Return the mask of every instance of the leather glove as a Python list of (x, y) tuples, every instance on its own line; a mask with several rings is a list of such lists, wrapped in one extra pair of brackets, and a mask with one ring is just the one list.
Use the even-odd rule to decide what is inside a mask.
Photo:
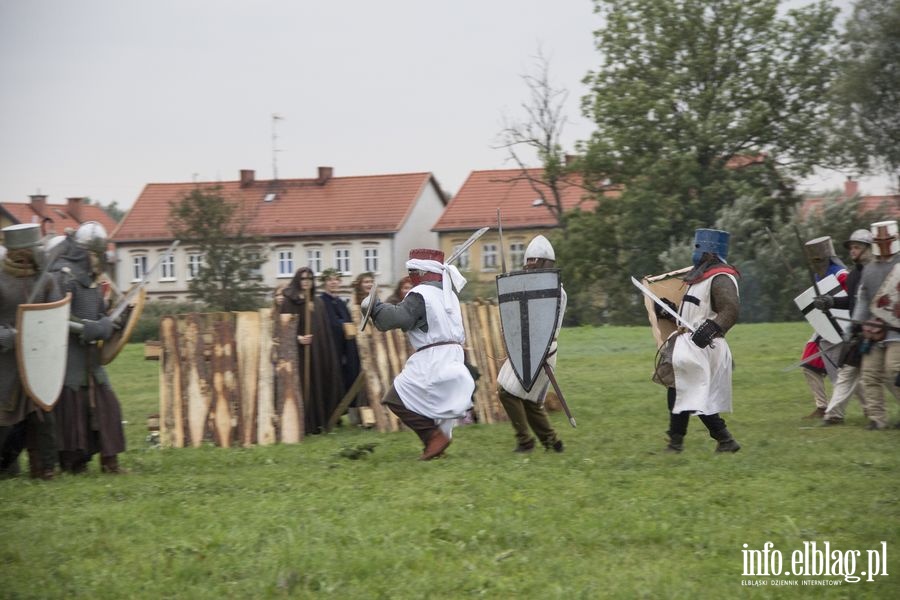
[(695, 331), (691, 337), (691, 341), (700, 348), (705, 348), (711, 344), (712, 340), (716, 337), (721, 337), (723, 334), (721, 327), (714, 321), (710, 319), (706, 319)]
[(113, 321), (108, 317), (105, 316), (98, 320), (84, 320), (83, 324), (84, 328), (81, 334), (81, 338), (86, 342), (91, 342), (101, 339), (106, 340), (112, 335), (113, 329)]
[(822, 311), (829, 310), (834, 307), (834, 298), (829, 295), (823, 295), (817, 296), (813, 299), (813, 306), (817, 309)]
[[(654, 311), (657, 319), (665, 319), (670, 321), (674, 321), (674, 318), (667, 312), (657, 303), (654, 302)], [(659, 299), (670, 308), (677, 313), (677, 308), (675, 304), (670, 300), (666, 298)]]
[(0, 326), (0, 352), (5, 352), (13, 350), (15, 347), (16, 331), (14, 328), (5, 326)]

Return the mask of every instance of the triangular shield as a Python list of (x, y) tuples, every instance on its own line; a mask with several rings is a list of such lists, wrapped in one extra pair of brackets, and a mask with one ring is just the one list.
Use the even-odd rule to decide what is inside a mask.
[(22, 304), (18, 306), (16, 324), (17, 329), (16, 342), (17, 364), (24, 391), (36, 403), (48, 412), (52, 409), (61, 392), (65, 377), (69, 334), (69, 321), (71, 294), (67, 294), (65, 298), (56, 302), (37, 304)]
[(559, 269), (541, 269), (517, 271), (500, 275), (496, 279), (497, 284), (499, 309), (504, 341), (511, 366), (524, 390), (530, 391), (545, 361), (555, 333), (560, 308), (561, 290)]
[[(832, 317), (836, 317), (840, 319), (833, 319), (820, 310), (813, 306), (813, 301), (817, 294), (815, 287), (810, 287), (795, 298), (794, 302), (819, 336), (828, 341), (836, 344), (842, 341), (845, 328), (849, 328), (849, 311), (840, 309), (831, 309), (829, 312)], [(823, 295), (829, 295), (836, 298), (843, 297), (847, 295), (840, 283), (834, 275), (829, 275), (817, 282), (818, 291)]]

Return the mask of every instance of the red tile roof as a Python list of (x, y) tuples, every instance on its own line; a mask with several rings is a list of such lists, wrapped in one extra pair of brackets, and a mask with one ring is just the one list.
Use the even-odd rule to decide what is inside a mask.
[[(381, 232), (392, 233), (400, 230), (422, 193), (429, 185), (433, 185), (442, 202), (447, 202), (431, 173), (410, 173), (389, 175), (332, 177), (323, 183), (316, 179), (256, 180), (242, 187), (240, 181), (194, 183), (152, 183), (147, 185), (113, 235), (114, 242), (173, 239), (168, 216), (171, 202), (176, 202), (196, 188), (220, 187), (224, 197), (237, 200), (252, 218), (248, 228), (248, 234), (273, 236), (369, 233)], [(264, 198), (274, 193), (274, 199), (267, 202)]]
[[(860, 196), (859, 200), (858, 213), (876, 212), (885, 218), (900, 218), (900, 195), (881, 195), (877, 196)], [(805, 199), (802, 204), (800, 210), (801, 215), (806, 215), (821, 211), (826, 198), (818, 197)], [(848, 199), (847, 194), (834, 197), (837, 201), (844, 201)]]
[(68, 211), (68, 204), (45, 204), (42, 212), (37, 212), (31, 203), (2, 202), (0, 206), (0, 210), (8, 215), (14, 223), (40, 223), (46, 217), (53, 219), (53, 229), (59, 234), (63, 234), (66, 228), (77, 228), (80, 223), (87, 221), (96, 221), (102, 224), (110, 233), (117, 227), (117, 222), (98, 206), (82, 203), (80, 207), (80, 220), (76, 220)]
[[(556, 227), (557, 221), (546, 207), (533, 205), (539, 195), (523, 175), (521, 169), (497, 170), (473, 171), (432, 229), (437, 232), (475, 229), (485, 226), (495, 226), (497, 219), (497, 208), (500, 208), (504, 228)], [(574, 183), (562, 184), (563, 210), (572, 210), (589, 194), (581, 187)], [(526, 169), (529, 175), (539, 177), (544, 171), (540, 168)], [(588, 200), (581, 206), (585, 209), (593, 208), (593, 202)], [(549, 198), (549, 188), (544, 184), (545, 195)]]

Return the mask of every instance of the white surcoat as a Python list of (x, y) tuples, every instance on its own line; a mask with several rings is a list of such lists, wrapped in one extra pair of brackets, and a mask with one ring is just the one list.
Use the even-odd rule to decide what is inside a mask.
[[(393, 384), (403, 404), (409, 409), (424, 416), (435, 419), (448, 436), (456, 420), (464, 416), (472, 404), (471, 399), (475, 386), (474, 380), (465, 365), (463, 347), (465, 335), (459, 302), (456, 294), (449, 294), (450, 301), (449, 314), (445, 309), (445, 297), (441, 288), (428, 285), (418, 285), (409, 292), (421, 295), (425, 302), (428, 330), (415, 329), (407, 332), (411, 344), (417, 351), (410, 356), (403, 369), (394, 380)], [(456, 342), (451, 344), (439, 345), (419, 350), (424, 347), (439, 342)]]
[[(677, 336), (673, 352), (676, 398), (673, 414), (694, 410), (697, 414), (708, 415), (724, 412), (732, 412), (732, 354), (724, 337), (715, 338), (710, 346), (701, 349), (691, 341), (690, 334), (676, 331), (672, 335)], [(706, 319), (714, 319), (718, 315), (712, 310), (711, 295), (712, 280), (718, 277), (728, 277), (738, 290), (736, 278), (728, 273), (720, 273), (688, 287), (684, 296), (697, 299), (699, 304), (683, 299), (679, 315), (696, 330)]]

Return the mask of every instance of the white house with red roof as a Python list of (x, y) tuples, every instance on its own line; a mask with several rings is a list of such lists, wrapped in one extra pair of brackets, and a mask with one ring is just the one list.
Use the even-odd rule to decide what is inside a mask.
[[(119, 287), (127, 287), (161, 257), (174, 238), (170, 226), (170, 206), (197, 188), (215, 188), (226, 198), (237, 201), (243, 214), (247, 215), (246, 234), (265, 237), (268, 241), (259, 250), (265, 260), (260, 272), (264, 284), (273, 289), (289, 281), (298, 267), (309, 266), (318, 274), (329, 267), (345, 274), (344, 285), (348, 286), (359, 273), (373, 271), (379, 286), (389, 291), (406, 272), (405, 264), (410, 247), (436, 247), (439, 238), (430, 228), (445, 209), (447, 201), (434, 176), (429, 172), (359, 176), (335, 177), (331, 167), (318, 167), (318, 177), (306, 179), (257, 180), (253, 170), (241, 170), (238, 180), (214, 182), (149, 183), (113, 234), (118, 259), (116, 277)], [(181, 244), (170, 259), (151, 275), (147, 290), (150, 299), (187, 300), (189, 281), (203, 262), (197, 249)]]
[(77, 229), (80, 224), (87, 221), (97, 221), (110, 233), (115, 229), (117, 225), (114, 219), (98, 206), (90, 204), (89, 200), (79, 197), (68, 198), (65, 204), (52, 204), (47, 202), (47, 195), (30, 195), (29, 203), (5, 202), (0, 203), (0, 228), (18, 224), (35, 223), (41, 225), (43, 235), (62, 234), (69, 230)]

